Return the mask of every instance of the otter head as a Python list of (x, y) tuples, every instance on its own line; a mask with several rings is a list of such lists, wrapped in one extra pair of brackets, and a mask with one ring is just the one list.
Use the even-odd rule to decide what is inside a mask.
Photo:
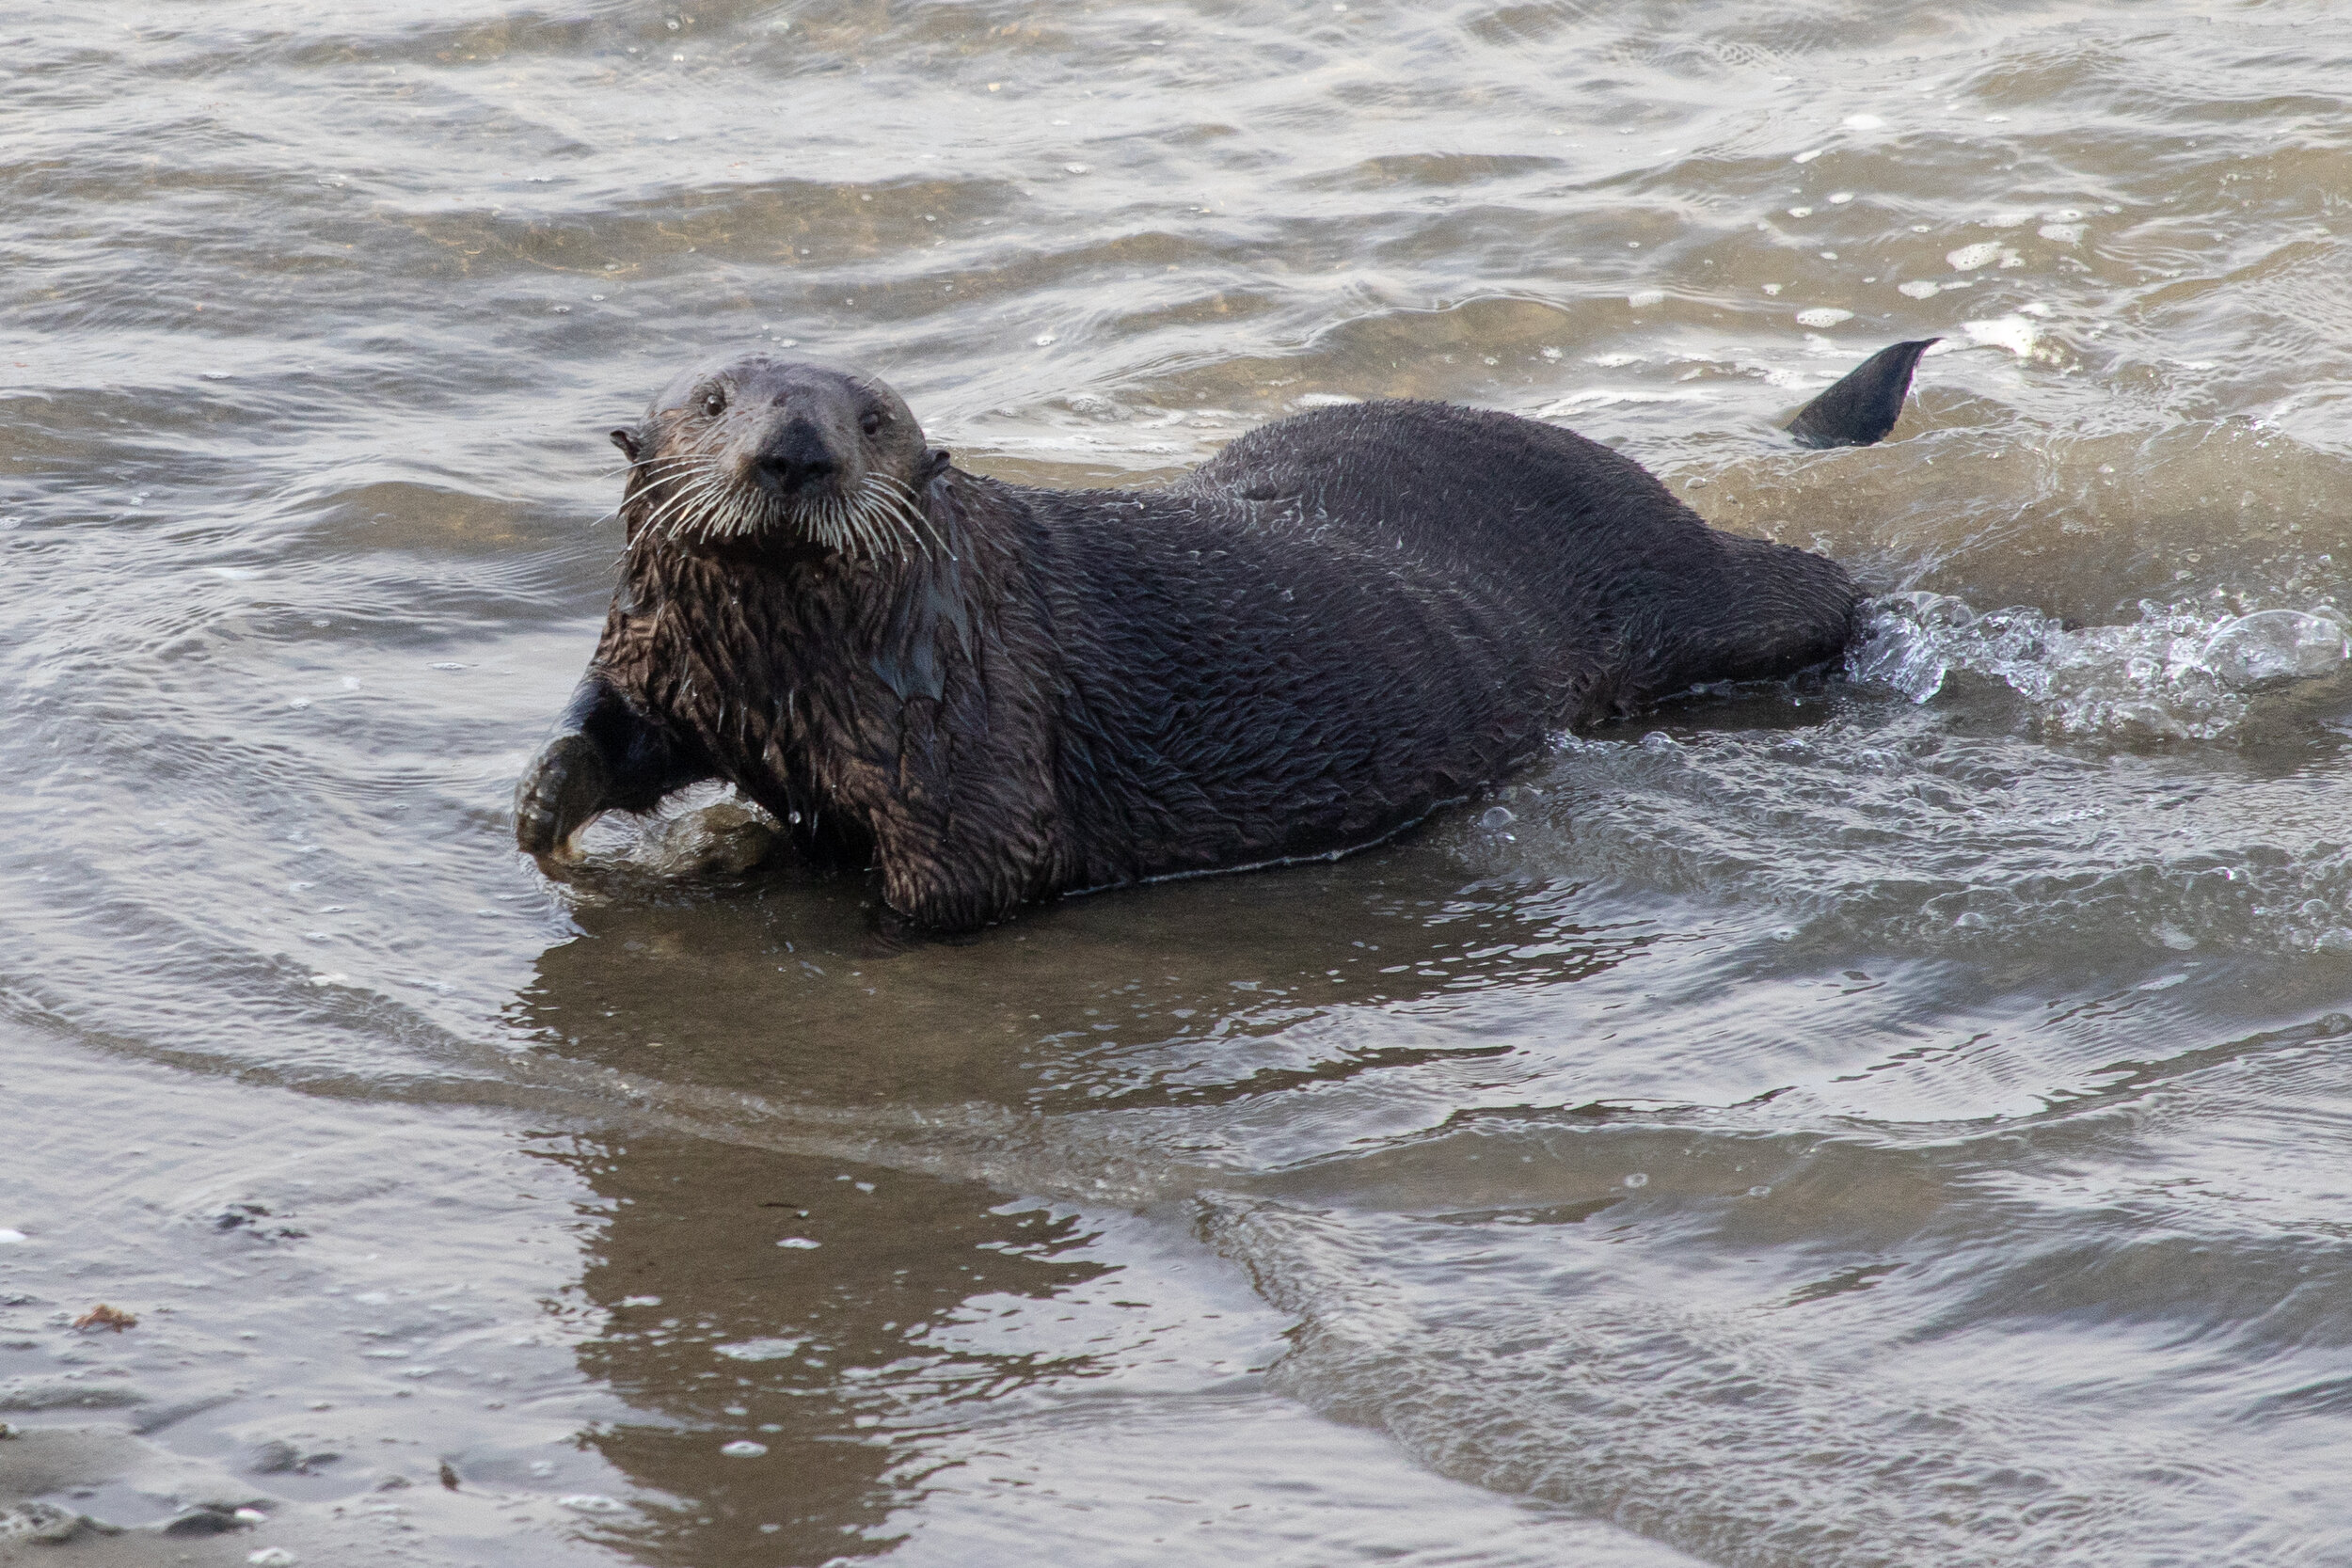
[(613, 430), (610, 436), (632, 462), (627, 499), (631, 537), (806, 548), (879, 560), (928, 551), (933, 542), (923, 492), (949, 462), (946, 452), (930, 450), (914, 415), (892, 389), (875, 377), (814, 362), (754, 353), (707, 363), (678, 376), (656, 398), (638, 428)]

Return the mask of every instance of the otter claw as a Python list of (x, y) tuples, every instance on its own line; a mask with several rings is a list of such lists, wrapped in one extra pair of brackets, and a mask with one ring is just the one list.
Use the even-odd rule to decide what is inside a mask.
[(516, 847), (537, 859), (543, 870), (553, 876), (552, 865), (569, 857), (570, 839), (604, 809), (610, 773), (599, 749), (582, 734), (575, 731), (556, 735), (543, 747), (517, 784), (514, 805)]

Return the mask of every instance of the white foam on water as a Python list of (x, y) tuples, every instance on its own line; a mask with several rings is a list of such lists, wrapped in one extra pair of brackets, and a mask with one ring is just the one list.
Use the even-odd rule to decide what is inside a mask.
[(798, 1354), (804, 1342), (800, 1338), (777, 1337), (764, 1337), (730, 1343), (720, 1344), (713, 1347), (716, 1354), (736, 1360), (751, 1362), (787, 1359)]
[(1963, 322), (1961, 326), (1973, 344), (2002, 348), (2023, 358), (2035, 356), (2041, 336), (2038, 328), (2022, 312), (1994, 319)]
[(1947, 253), (1946, 259), (1952, 267), (1961, 271), (1973, 271), (1994, 263), (2002, 259), (2004, 247), (1996, 242), (1979, 242), (1956, 249)]
[(1846, 309), (1827, 307), (1811, 309), (1799, 312), (1795, 318), (1799, 325), (1809, 327), (1823, 328), (1834, 326), (1851, 319), (1855, 312)]

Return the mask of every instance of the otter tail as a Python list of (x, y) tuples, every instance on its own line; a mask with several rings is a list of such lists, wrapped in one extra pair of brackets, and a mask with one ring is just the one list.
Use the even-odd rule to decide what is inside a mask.
[(1940, 339), (1899, 342), (1878, 352), (1805, 405), (1786, 428), (1803, 445), (1817, 448), (1870, 445), (1883, 437), (1896, 422), (1920, 356)]

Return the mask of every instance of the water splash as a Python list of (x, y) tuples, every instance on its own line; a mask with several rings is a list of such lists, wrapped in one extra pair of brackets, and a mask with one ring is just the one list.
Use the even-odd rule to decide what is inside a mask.
[(2278, 608), (2242, 615), (2208, 615), (2142, 600), (2140, 619), (2128, 624), (2078, 627), (2024, 606), (1980, 613), (1958, 598), (1926, 591), (1888, 595), (1871, 603), (1845, 662), (1848, 675), (1858, 682), (1888, 688), (1922, 705), (1938, 694), (1955, 672), (1999, 681), (2029, 701), (2044, 725), (2063, 734), (2213, 739), (2234, 733), (2249, 710), (2253, 691), (2280, 682), (2321, 677), (2343, 669), (2352, 652), (2344, 626), (2330, 617)]

